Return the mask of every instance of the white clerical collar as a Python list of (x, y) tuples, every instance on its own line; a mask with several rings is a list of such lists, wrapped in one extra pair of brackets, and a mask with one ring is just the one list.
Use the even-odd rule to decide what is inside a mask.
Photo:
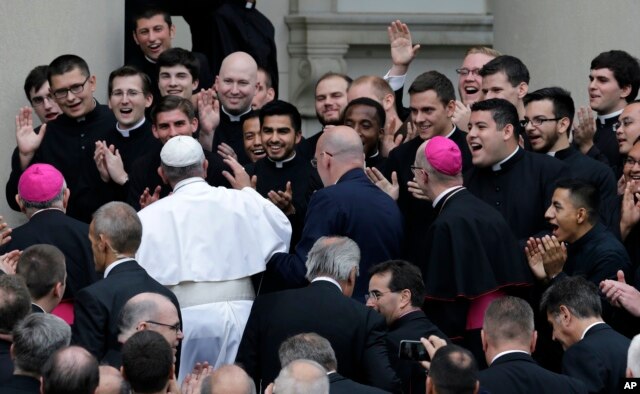
[(286, 159), (279, 161), (272, 160), (272, 159), (267, 156), (268, 160), (275, 164), (276, 168), (283, 168), (285, 162), (286, 163), (291, 161), (295, 158), (296, 154), (295, 149), (292, 156)]
[(31, 218), (37, 214), (44, 211), (55, 210), (56, 210), (60, 211), (64, 213), (65, 212), (61, 209), (56, 207), (48, 207), (50, 208), (45, 208), (38, 210), (31, 215)]
[(623, 109), (621, 109), (619, 110), (609, 114), (603, 115), (599, 115), (597, 116), (598, 120), (602, 123), (604, 123), (605, 120), (610, 119), (614, 117), (618, 117), (623, 111)]
[(590, 329), (596, 325), (601, 324), (605, 324), (604, 321), (599, 321), (592, 324), (585, 328), (585, 329), (582, 334), (581, 339), (581, 340), (584, 339), (584, 338), (586, 334)]
[(548, 152), (546, 153), (548, 156), (555, 157), (556, 153), (557, 152)]
[(368, 157), (367, 159), (369, 159), (377, 157), (379, 154), (379, 150), (376, 150), (376, 152)]
[(224, 106), (221, 105), (221, 109), (229, 118), (231, 122), (239, 122), (242, 116), (246, 114), (252, 110), (251, 106), (249, 106), (249, 107), (245, 112), (238, 115), (233, 115), (229, 113), (225, 110)]
[(145, 122), (145, 118), (143, 115), (142, 119), (133, 126), (129, 128), (121, 128), (119, 122), (116, 123), (116, 128), (117, 130), (123, 137), (128, 138), (130, 135), (130, 131), (139, 128)]
[(36, 306), (39, 309), (44, 313), (47, 313), (41, 306), (34, 302), (32, 302), (32, 306)]
[(445, 136), (446, 138), (450, 139), (452, 135), (453, 135), (456, 130), (456, 126), (454, 124), (453, 127), (451, 131)]
[(493, 364), (496, 359), (505, 355), (513, 353), (521, 353), (525, 354), (530, 355), (530, 353), (522, 350), (509, 350), (507, 351), (501, 352), (496, 355), (491, 361), (489, 364), (489, 365)]
[(342, 288), (338, 282), (334, 279), (330, 277), (322, 276), (320, 276), (315, 278), (310, 282), (312, 283), (318, 281), (326, 281), (332, 283), (338, 287), (340, 291), (341, 292), (342, 292)]
[(92, 98), (93, 102), (93, 105), (91, 110), (83, 115), (75, 119), (77, 123), (83, 122), (86, 120), (86, 116), (94, 110), (97, 106), (97, 102), (95, 98)]
[(174, 193), (178, 191), (178, 189), (190, 184), (202, 182), (207, 182), (201, 177), (193, 177), (185, 179), (184, 179), (180, 181), (174, 186), (173, 191)]
[(153, 64), (156, 64), (156, 61), (153, 60), (145, 55), (146, 56), (144, 56), (146, 60)]
[(505, 163), (515, 155), (518, 151), (520, 149), (518, 145), (516, 148), (511, 154), (501, 161), (491, 166), (493, 171), (498, 171), (501, 169), (501, 165)]
[(432, 205), (435, 209), (435, 207), (442, 198), (448, 193), (458, 188), (462, 188), (463, 187), (459, 185), (457, 186), (451, 187), (447, 189), (442, 192), (433, 200)]
[(123, 257), (120, 259), (115, 261), (108, 266), (105, 270), (103, 278), (104, 277), (105, 279), (108, 275), (116, 266), (128, 261), (135, 260), (131, 257)]

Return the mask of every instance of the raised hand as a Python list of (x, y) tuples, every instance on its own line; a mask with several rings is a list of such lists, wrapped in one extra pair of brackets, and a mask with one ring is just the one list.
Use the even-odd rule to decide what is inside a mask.
[(220, 143), (220, 145), (218, 145), (217, 153), (224, 159), (228, 158), (232, 158), (237, 161), (237, 155), (233, 149), (233, 148), (228, 145), (225, 143)]
[(188, 374), (183, 381), (181, 388), (182, 394), (198, 394), (201, 392), (201, 388), (204, 378), (214, 372), (213, 366), (211, 366), (206, 361), (202, 363), (196, 363), (191, 373)]
[(460, 101), (455, 100), (456, 105), (452, 119), (452, 122), (456, 125), (459, 130), (467, 131), (471, 112), (470, 107), (464, 104)]
[(383, 191), (395, 200), (397, 201), (399, 194), (399, 186), (396, 171), (392, 172), (391, 177), (391, 182), (385, 178), (382, 174), (377, 168), (373, 167), (367, 167), (365, 170), (366, 174), (371, 181)]
[(600, 289), (610, 303), (614, 306), (623, 308), (636, 317), (640, 317), (640, 292), (634, 287), (626, 283), (623, 271), (617, 271), (617, 281), (608, 279), (601, 282), (600, 285)]
[(232, 170), (233, 174), (225, 170), (222, 173), (224, 177), (228, 180), (230, 184), (234, 189), (241, 190), (246, 187), (252, 187), (252, 180), (245, 170), (235, 159), (231, 158), (227, 158), (223, 160)]
[(637, 223), (640, 222), (640, 194), (638, 191), (638, 182), (631, 180), (626, 183), (622, 201), (621, 212), (620, 231), (622, 240), (624, 241), (630, 232)]
[(393, 66), (392, 71), (389, 75), (405, 75), (409, 65), (415, 57), (421, 45), (413, 45), (410, 31), (407, 25), (398, 20), (392, 22), (387, 29), (389, 38), (392, 62)]
[(11, 239), (11, 234), (12, 230), (9, 226), (4, 220), (2, 216), (0, 216), (0, 246), (4, 245), (10, 241)]
[[(431, 335), (428, 339), (423, 337), (420, 338), (421, 343), (423, 344), (426, 350), (429, 355), (429, 359), (432, 360), (437, 351), (441, 348), (447, 345), (446, 340), (443, 339), (435, 335)], [(421, 365), (428, 371), (430, 367), (430, 361), (421, 361)]]
[(24, 170), (28, 167), (35, 153), (40, 146), (46, 132), (47, 123), (42, 124), (39, 133), (35, 133), (33, 126), (32, 109), (26, 106), (20, 109), (18, 115), (16, 115), (16, 140), (19, 153), (21, 169)]
[(214, 89), (207, 89), (201, 91), (197, 100), (198, 112), (198, 116), (200, 123), (200, 128), (199, 141), (205, 150), (211, 151), (215, 131), (220, 122), (220, 106), (219, 102), (216, 98)]
[(17, 250), (13, 250), (0, 256), (0, 268), (5, 274), (12, 275), (16, 273), (17, 264), (21, 254), (21, 251)]
[(292, 193), (291, 182), (289, 181), (286, 185), (285, 191), (269, 191), (268, 196), (271, 202), (273, 203), (279, 208), (288, 216), (295, 214), (296, 212), (292, 202)]
[(543, 261), (541, 249), (542, 243), (540, 239), (536, 239), (532, 237), (527, 240), (525, 248), (525, 253), (530, 268), (535, 278), (539, 280), (547, 280), (547, 275), (545, 271)]
[(141, 209), (144, 208), (160, 199), (161, 186), (157, 185), (152, 195), (148, 187), (144, 190), (142, 195), (140, 196), (139, 203), (141, 207)]
[(546, 235), (541, 238), (542, 246), (544, 249), (542, 253), (543, 264), (547, 277), (551, 279), (562, 271), (567, 258), (567, 252), (566, 245), (558, 240), (557, 237)]
[(409, 181), (407, 182), (408, 190), (412, 195), (413, 197), (417, 199), (430, 201), (428, 197), (424, 194), (424, 192), (419, 186), (417, 182), (413, 181)]
[(581, 106), (577, 114), (577, 119), (574, 123), (573, 135), (573, 139), (580, 149), (582, 153), (586, 154), (593, 145), (593, 140), (596, 130), (595, 119), (590, 108), (584, 107)]
[(95, 141), (94, 160), (95, 163), (101, 178), (104, 183), (109, 182), (110, 178), (109, 174), (105, 160), (105, 151), (108, 151), (105, 141)]

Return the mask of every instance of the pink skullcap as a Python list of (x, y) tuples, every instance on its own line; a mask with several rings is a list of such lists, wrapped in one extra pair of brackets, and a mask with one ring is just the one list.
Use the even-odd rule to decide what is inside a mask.
[(437, 136), (430, 139), (425, 148), (425, 156), (427, 161), (434, 169), (443, 174), (452, 176), (460, 173), (462, 166), (461, 152), (456, 144), (448, 138), (440, 136)]
[(45, 202), (51, 200), (60, 193), (64, 184), (64, 179), (62, 174), (54, 167), (48, 164), (34, 164), (27, 168), (21, 176), (18, 185), (18, 193), (23, 200), (34, 202)]

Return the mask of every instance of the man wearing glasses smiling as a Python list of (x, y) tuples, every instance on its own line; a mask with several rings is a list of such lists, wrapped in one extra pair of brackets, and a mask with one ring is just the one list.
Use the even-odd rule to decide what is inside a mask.
[(7, 193), (9, 205), (17, 209), (12, 200), (17, 191), (17, 183), (22, 172), (32, 163), (46, 163), (52, 165), (62, 172), (72, 193), (70, 197), (67, 214), (72, 217), (86, 222), (90, 221), (92, 213), (102, 204), (109, 194), (102, 183), (93, 160), (94, 145), (96, 141), (103, 140), (106, 133), (115, 123), (115, 118), (107, 106), (99, 105), (93, 96), (96, 85), (96, 78), (90, 74), (87, 63), (81, 58), (75, 55), (62, 55), (49, 64), (48, 75), (51, 94), (63, 113), (56, 119), (42, 126), (38, 135), (34, 130), (30, 111), (22, 111), (16, 120), (17, 131), (18, 159), (12, 162), (12, 171), (7, 186)]

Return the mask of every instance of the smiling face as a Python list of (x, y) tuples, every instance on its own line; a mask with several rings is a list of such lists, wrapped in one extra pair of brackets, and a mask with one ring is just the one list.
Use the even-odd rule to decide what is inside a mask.
[(626, 104), (625, 98), (630, 94), (631, 87), (627, 86), (623, 88), (620, 87), (611, 70), (607, 68), (595, 69), (590, 71), (589, 79), (590, 81), (588, 86), (590, 107), (600, 115), (606, 115), (623, 108)]
[(518, 107), (519, 102), (522, 98), (527, 93), (526, 84), (522, 83), (515, 86), (512, 86), (508, 79), (508, 77), (504, 72), (500, 71), (494, 74), (485, 76), (482, 80), (482, 91), (485, 99), (500, 98), (504, 99), (510, 102), (515, 106)]
[(36, 114), (42, 123), (45, 123), (54, 119), (63, 112), (53, 98), (50, 92), (50, 85), (46, 80), (37, 92), (34, 88), (30, 88), (29, 97), (32, 106)]
[(112, 82), (112, 91), (108, 103), (109, 107), (113, 112), (121, 128), (130, 128), (142, 120), (145, 114), (145, 109), (151, 106), (154, 97), (150, 94), (145, 95), (143, 92), (143, 83), (140, 76), (136, 75), (132, 76), (125, 76), (115, 77)]
[(625, 181), (626, 182), (633, 180), (640, 183), (640, 143), (636, 143), (630, 150), (627, 155), (623, 169), (623, 173)]
[(96, 86), (96, 81), (95, 76), (90, 76), (84, 75), (79, 68), (73, 68), (72, 70), (65, 73), (51, 76), (51, 91), (53, 96), (56, 97), (56, 92), (63, 92), (69, 89), (83, 89), (78, 93), (73, 93), (69, 90), (66, 96), (55, 99), (61, 110), (68, 116), (72, 118), (79, 118), (89, 113), (95, 106), (95, 102), (93, 96)]
[(160, 67), (158, 85), (160, 92), (162, 96), (173, 95), (179, 96), (186, 99), (191, 99), (193, 92), (198, 87), (198, 80), (194, 80), (188, 69), (184, 66), (180, 65), (169, 67)]
[(378, 151), (378, 143), (380, 136), (385, 132), (377, 119), (376, 108), (366, 105), (351, 105), (345, 112), (344, 125), (354, 128), (362, 140), (364, 151), (367, 158)]
[(267, 76), (264, 70), (258, 68), (257, 75), (257, 85), (256, 92), (251, 105), (252, 109), (256, 110), (261, 108), (267, 103), (273, 100), (275, 96), (275, 90), (267, 85)]
[(568, 189), (556, 188), (553, 195), (551, 204), (545, 213), (545, 218), (553, 228), (552, 234), (556, 236), (558, 241), (571, 243), (577, 240), (579, 233), (579, 228), (580, 222), (579, 217), (580, 209), (575, 206)]
[(291, 123), (291, 118), (287, 115), (273, 115), (264, 117), (261, 131), (262, 143), (266, 150), (267, 156), (272, 160), (277, 161), (281, 161), (292, 157), (295, 152), (295, 147), (301, 138), (301, 133), (295, 131)]
[(262, 143), (262, 139), (260, 127), (259, 117), (256, 116), (245, 120), (243, 123), (243, 142), (245, 151), (252, 162), (255, 162), (265, 157), (266, 157), (266, 152)]
[[(536, 126), (531, 121), (526, 124), (525, 129), (533, 150), (540, 153), (555, 152), (561, 149), (560, 146), (565, 141), (564, 137), (562, 141), (560, 139), (561, 135), (566, 138), (566, 134), (561, 134), (561, 128), (562, 124), (558, 121), (546, 121), (541, 124)], [(526, 106), (525, 113), (525, 117), (530, 120), (541, 119), (554, 119), (555, 115), (552, 100), (542, 100), (532, 101)]]
[(133, 34), (134, 41), (138, 44), (145, 56), (152, 60), (156, 61), (163, 52), (171, 47), (171, 42), (175, 34), (175, 25), (169, 26), (161, 13), (150, 18), (141, 18), (136, 21), (136, 27)]
[(420, 137), (424, 140), (429, 139), (435, 136), (444, 136), (451, 132), (453, 127), (451, 118), (455, 109), (455, 102), (451, 101), (446, 105), (442, 103), (435, 90), (427, 90), (423, 92), (415, 93), (410, 94), (410, 101), (411, 119), (418, 132)]
[(462, 68), (473, 71), (466, 75), (459, 75), (458, 86), (458, 91), (462, 102), (466, 105), (470, 105), (483, 99), (482, 94), (482, 77), (478, 75), (478, 71), (487, 63), (494, 58), (493, 56), (481, 53), (473, 53), (466, 56), (461, 67)]
[(619, 125), (616, 131), (616, 136), (620, 154), (627, 154), (631, 149), (636, 139), (640, 137), (640, 103), (631, 103), (625, 107), (618, 120)]
[(491, 166), (501, 161), (513, 152), (509, 148), (506, 142), (513, 135), (513, 125), (507, 125), (501, 130), (498, 129), (490, 111), (473, 111), (470, 116), (469, 131), (467, 135), (467, 142), (472, 154), (472, 161), (474, 165), (482, 168)]
[(326, 78), (318, 83), (315, 93), (315, 104), (316, 114), (318, 119), (322, 125), (336, 125), (340, 123), (343, 113), (348, 103), (347, 98), (347, 92), (348, 84), (346, 80), (338, 76), (335, 76)]
[(186, 136), (192, 136), (197, 129), (198, 123), (197, 117), (190, 121), (187, 115), (179, 109), (175, 109), (167, 112), (161, 112), (156, 115), (156, 121), (152, 128), (153, 135), (162, 142), (163, 145), (170, 139), (175, 136), (181, 135)]
[(396, 292), (392, 292), (389, 287), (392, 276), (391, 272), (383, 272), (385, 273), (376, 274), (371, 277), (369, 284), (369, 293), (377, 295), (374, 297), (369, 297), (366, 304), (381, 314), (385, 319), (388, 325), (394, 322), (399, 317), (400, 311), (400, 294)]
[(228, 113), (236, 115), (242, 114), (250, 108), (257, 91), (257, 66), (254, 60), (247, 54), (237, 52), (230, 55), (223, 61), (219, 74), (216, 78), (215, 83), (217, 94), (221, 104)]

